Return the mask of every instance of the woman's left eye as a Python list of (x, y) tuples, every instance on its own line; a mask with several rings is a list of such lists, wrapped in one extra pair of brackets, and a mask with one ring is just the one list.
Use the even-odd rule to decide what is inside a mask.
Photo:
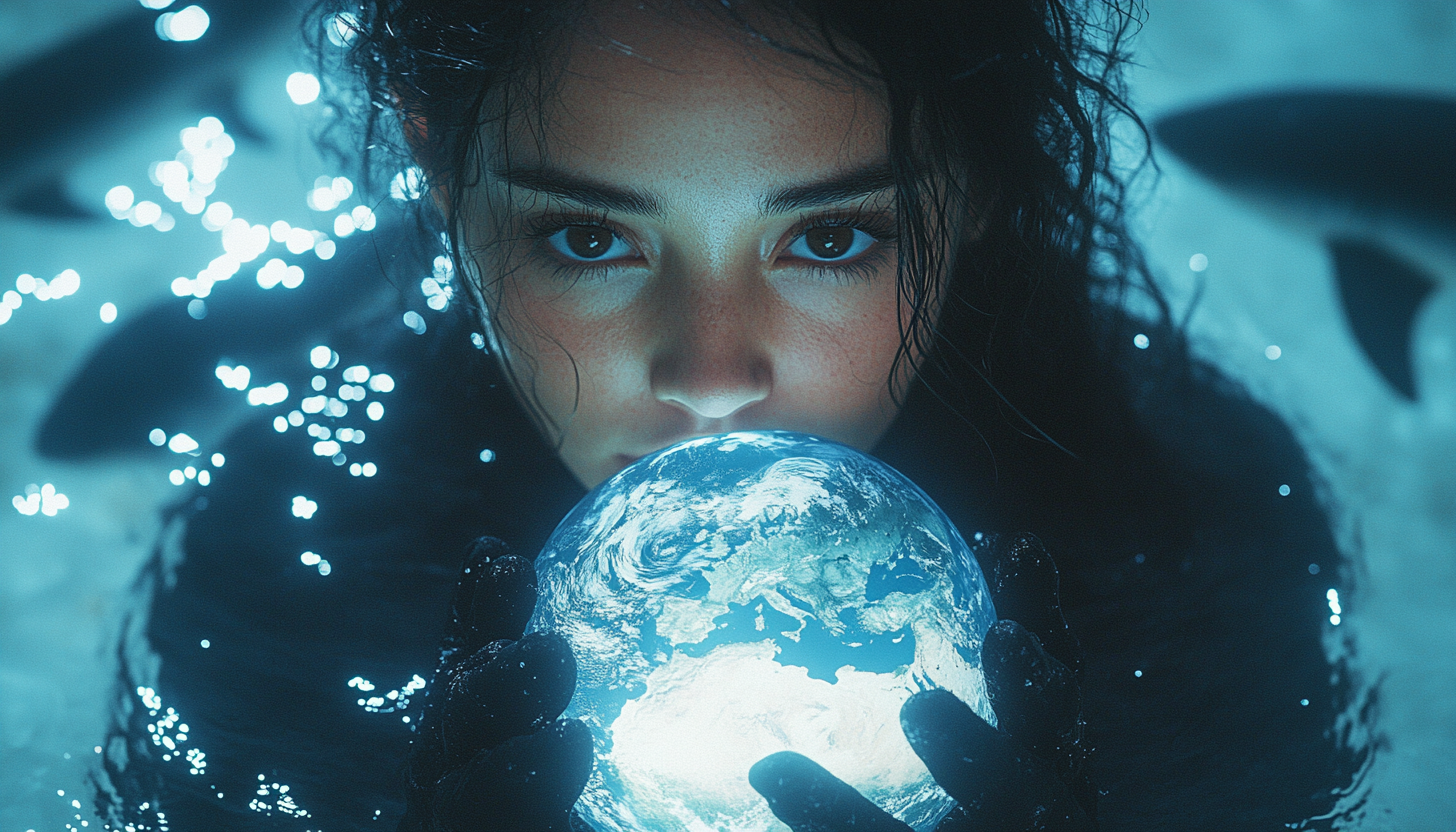
[(819, 226), (807, 230), (798, 236), (785, 250), (792, 256), (814, 262), (827, 263), (851, 260), (864, 252), (876, 242), (875, 238), (865, 231), (849, 226)]
[(547, 241), (557, 253), (571, 260), (579, 262), (597, 262), (613, 260), (635, 255), (635, 250), (624, 240), (606, 227), (598, 225), (568, 225), (547, 237)]

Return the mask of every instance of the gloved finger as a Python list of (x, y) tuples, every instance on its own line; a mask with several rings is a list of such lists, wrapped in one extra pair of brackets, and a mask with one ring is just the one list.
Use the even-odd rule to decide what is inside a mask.
[(566, 832), (570, 829), (569, 812), (585, 785), (591, 771), (593, 747), (590, 732), (584, 724), (575, 720), (562, 720), (554, 723), (533, 734), (514, 738), (493, 749), (480, 752), (465, 765), (442, 778), (433, 797), (433, 816), (438, 827), (456, 832), (495, 830), (515, 832)]
[(1038, 638), (1015, 621), (1002, 619), (990, 628), (983, 644), (981, 657), (988, 693), (1000, 729), (1043, 758), (1052, 761), (1064, 775), (1071, 772), (1074, 762), (1071, 758), (1080, 730), (1080, 689), (1071, 670), (1044, 650)]
[(916, 694), (902, 707), (901, 720), (906, 737), (939, 785), (961, 805), (962, 829), (1090, 830), (1094, 827), (1089, 817), (1049, 764), (1020, 747), (1012, 738), (988, 725), (955, 696), (941, 689)]
[(531, 633), (514, 642), (496, 642), (480, 650), (456, 668), (448, 680), (440, 719), (442, 742), (448, 766), (465, 762), (480, 750), (496, 746), (509, 738), (533, 733), (562, 714), (574, 691), (577, 667), (568, 643), (557, 634)]
[(1079, 649), (1062, 614), (1059, 595), (1059, 575), (1054, 562), (1041, 541), (1031, 534), (1001, 536), (993, 548), (993, 565), (987, 578), (998, 618), (1014, 619), (1039, 638), (1045, 650), (1074, 672), (1078, 667)]
[(748, 774), (750, 785), (765, 798), (774, 814), (795, 832), (910, 832), (910, 827), (887, 813), (813, 761), (799, 754), (785, 751), (769, 755), (752, 766)]
[(453, 603), (447, 644), (458, 649), (457, 658), (462, 659), (490, 643), (502, 639), (514, 640), (520, 637), (534, 609), (536, 598), (536, 574), (533, 565), (526, 559), (513, 555), (505, 543), (494, 537), (481, 537), (473, 543), (464, 562)]

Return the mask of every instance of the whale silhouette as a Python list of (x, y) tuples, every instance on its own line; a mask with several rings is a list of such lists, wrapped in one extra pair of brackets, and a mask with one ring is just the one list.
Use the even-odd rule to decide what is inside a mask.
[(1421, 94), (1350, 91), (1302, 91), (1253, 95), (1196, 107), (1155, 121), (1155, 139), (1203, 176), (1290, 224), (1323, 238), (1330, 251), (1345, 315), (1364, 354), (1392, 387), (1410, 401), (1417, 398), (1410, 348), (1412, 322), (1424, 302), (1439, 285), (1456, 281), (1456, 99)]

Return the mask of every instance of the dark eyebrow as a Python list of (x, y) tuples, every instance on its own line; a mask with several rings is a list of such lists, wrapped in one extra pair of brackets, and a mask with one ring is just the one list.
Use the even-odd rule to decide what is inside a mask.
[(812, 207), (866, 197), (890, 187), (895, 183), (888, 161), (881, 161), (837, 175), (822, 181), (787, 187), (774, 192), (764, 201), (763, 210), (765, 214), (786, 213)]
[[(552, 168), (539, 167), (519, 169), (496, 169), (493, 174), (509, 186), (547, 194), (603, 210), (659, 217), (663, 213), (660, 201), (653, 195), (634, 189), (616, 187)], [(894, 182), (888, 162), (882, 161), (843, 173), (821, 181), (791, 186), (777, 190), (763, 199), (762, 210), (765, 214), (780, 214), (869, 196), (892, 186)]]
[(556, 169), (542, 167), (522, 169), (498, 169), (492, 172), (509, 186), (547, 194), (603, 210), (657, 216), (662, 214), (661, 204), (654, 196), (634, 189), (626, 189), (600, 183)]

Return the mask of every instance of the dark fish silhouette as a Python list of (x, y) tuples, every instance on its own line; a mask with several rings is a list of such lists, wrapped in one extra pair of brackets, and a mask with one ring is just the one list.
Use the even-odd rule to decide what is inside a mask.
[(377, 341), (383, 331), (398, 339), (414, 338), (397, 317), (410, 304), (398, 287), (418, 283), (419, 239), (389, 221), (371, 234), (359, 234), (341, 243), (339, 253), (330, 261), (305, 262), (306, 278), (298, 288), (262, 290), (251, 279), (263, 259), (247, 265), (229, 281), (217, 284), (205, 302), (205, 316), (197, 320), (188, 313), (190, 298), (170, 298), (135, 316), (98, 346), (53, 401), (34, 438), (36, 450), (47, 458), (69, 460), (151, 451), (146, 439), (149, 430), (160, 427), (170, 435), (182, 429), (207, 446), (221, 440), (246, 419), (276, 415), (272, 409), (248, 407), (241, 392), (225, 389), (213, 372), (220, 363), (249, 366), (254, 387), (280, 381), (288, 386), (294, 406), (314, 372), (306, 361), (310, 347), (325, 343), (343, 351), (344, 334), (367, 329)]
[(1456, 99), (1425, 95), (1332, 91), (1269, 94), (1225, 101), (1168, 116), (1154, 123), (1156, 138), (1189, 165), (1218, 184), (1275, 211), (1281, 219), (1313, 229), (1330, 247), (1346, 316), (1363, 351), (1387, 381), (1409, 400), (1417, 397), (1410, 353), (1410, 331), (1419, 306), (1441, 281), (1456, 281)]
[(103, 217), (99, 209), (80, 205), (64, 189), (66, 174), (79, 161), (115, 143), (120, 134), (155, 121), (169, 110), (221, 116), (236, 137), (264, 142), (264, 134), (241, 116), (234, 80), (238, 59), (274, 33), (297, 25), (297, 15), (286, 0), (212, 0), (205, 5), (211, 22), (204, 36), (192, 42), (163, 42), (156, 33), (157, 12), (135, 6), (72, 38), (0, 76), (0, 182), (0, 207), (50, 220), (82, 220)]

